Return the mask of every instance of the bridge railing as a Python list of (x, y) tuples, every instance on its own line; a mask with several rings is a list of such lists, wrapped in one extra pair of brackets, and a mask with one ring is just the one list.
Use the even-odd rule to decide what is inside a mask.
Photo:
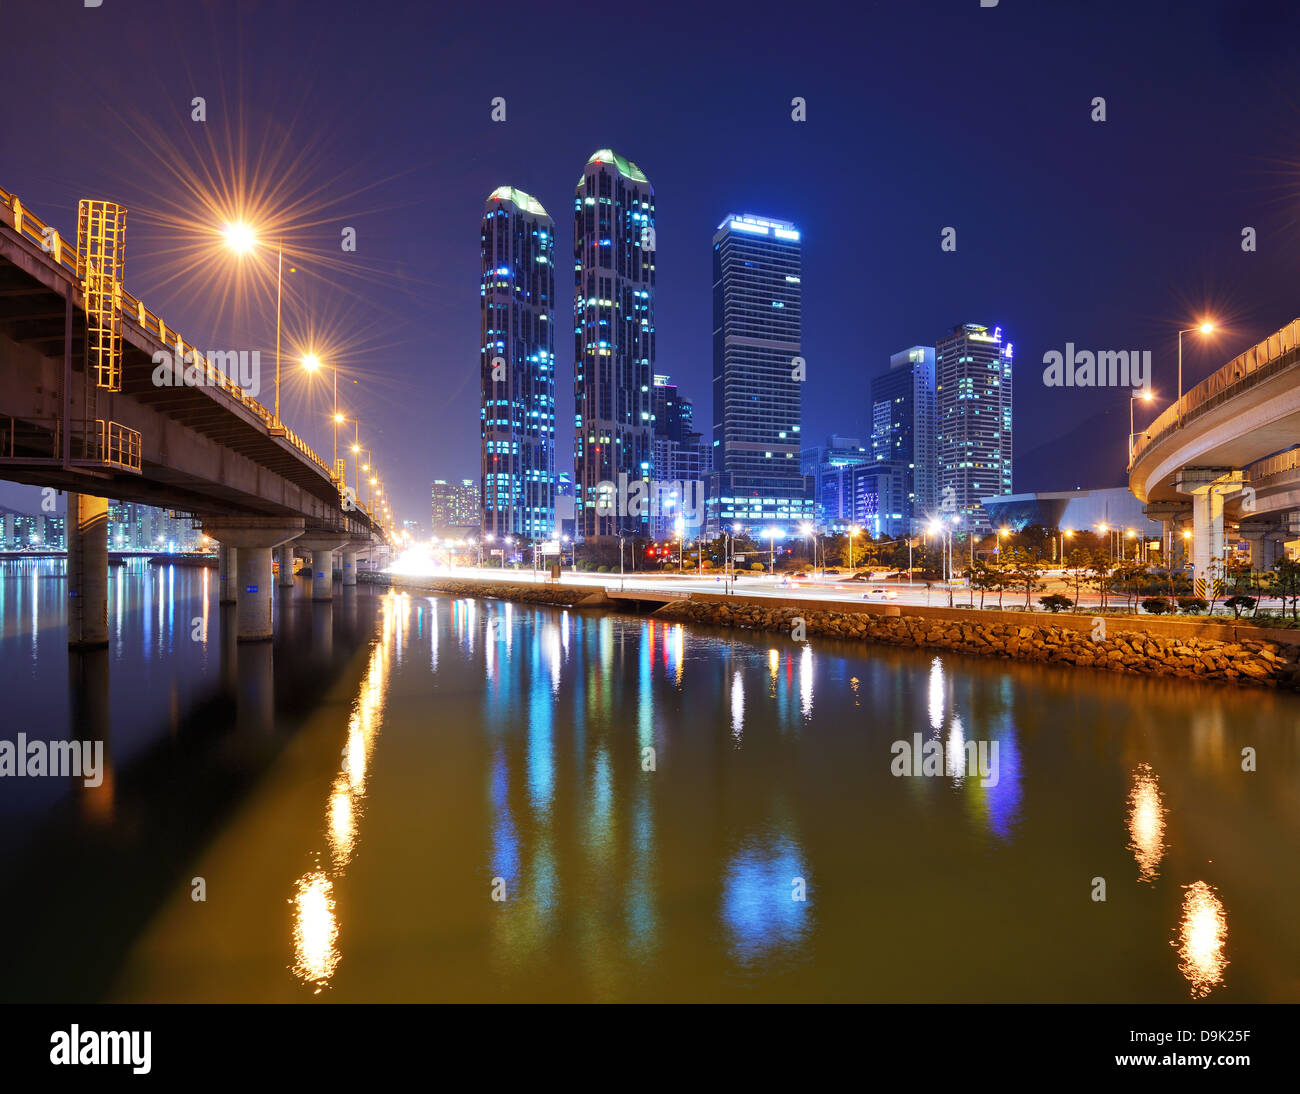
[(1135, 466), (1141, 455), (1177, 430), (1180, 426), (1275, 375), (1300, 359), (1300, 319), (1296, 319), (1259, 343), (1249, 348), (1183, 395), (1182, 399), (1164, 410), (1136, 440), (1130, 467)]
[(1245, 469), (1248, 482), (1252, 484), (1257, 484), (1272, 476), (1292, 472), (1300, 468), (1300, 448), (1294, 448), (1287, 451), (1256, 462)]
[[(144, 333), (155, 335), (165, 345), (172, 347), (182, 361), (189, 359), (207, 375), (214, 378), (217, 386), (236, 402), (254, 414), (271, 430), (277, 428), (272, 413), (235, 384), (221, 371), (208, 363), (200, 351), (188, 343), (173, 329), (168, 328), (164, 320), (149, 311), (141, 301), (123, 289), (121, 295), (123, 317), (131, 319)], [(68, 241), (53, 228), (24, 207), (16, 195), (0, 187), (0, 208), (5, 211), (4, 221), (12, 226), (16, 233), (30, 239), (43, 249), (59, 265), (80, 281), (80, 262), (75, 240)], [(333, 479), (331, 468), (296, 433), (280, 422), (277, 431), (282, 430), (285, 440)]]

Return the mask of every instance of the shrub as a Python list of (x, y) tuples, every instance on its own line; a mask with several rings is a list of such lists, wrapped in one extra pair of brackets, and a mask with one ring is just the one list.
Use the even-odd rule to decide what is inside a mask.
[(605, 564), (601, 564), (596, 567), (596, 572), (603, 573), (609, 572), (609, 567)]
[(1051, 594), (1039, 598), (1039, 603), (1050, 612), (1055, 613), (1071, 608), (1074, 602), (1068, 597), (1058, 594)]
[(1151, 597), (1141, 601), (1141, 606), (1143, 610), (1150, 614), (1165, 614), (1171, 610), (1171, 604), (1167, 597)]
[(762, 572), (765, 568), (764, 564), (756, 562), (749, 565), (749, 569), (754, 572)]
[(1209, 606), (1208, 601), (1200, 597), (1179, 597), (1178, 602), (1179, 610), (1184, 613), (1189, 614), (1198, 614), (1208, 610)]

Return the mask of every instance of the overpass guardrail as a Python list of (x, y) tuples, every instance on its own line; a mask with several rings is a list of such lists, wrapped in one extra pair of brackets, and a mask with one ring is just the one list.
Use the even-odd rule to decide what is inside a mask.
[(1274, 376), (1300, 361), (1300, 319), (1295, 319), (1267, 338), (1246, 350), (1183, 395), (1182, 399), (1164, 410), (1146, 431), (1140, 434), (1134, 446), (1130, 469), (1135, 466), (1142, 455), (1176, 431), (1183, 425)]

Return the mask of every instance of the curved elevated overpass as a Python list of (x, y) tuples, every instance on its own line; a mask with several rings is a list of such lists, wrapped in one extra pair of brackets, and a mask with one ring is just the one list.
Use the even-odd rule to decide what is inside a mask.
[(1219, 576), (1224, 549), (1225, 515), (1237, 520), (1252, 545), (1252, 563), (1261, 569), (1271, 565), (1278, 544), (1295, 526), (1290, 514), (1300, 512), (1300, 468), (1294, 448), (1300, 444), (1300, 319), (1295, 320), (1233, 359), (1170, 406), (1136, 439), (1129, 469), (1129, 489), (1147, 505), (1148, 515), (1173, 524), (1191, 513), (1194, 574), (1199, 587)]

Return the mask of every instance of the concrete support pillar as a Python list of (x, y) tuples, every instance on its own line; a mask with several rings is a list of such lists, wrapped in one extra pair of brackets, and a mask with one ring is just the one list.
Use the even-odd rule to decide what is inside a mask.
[(238, 553), (238, 568), (239, 574), (236, 616), (237, 637), (239, 641), (268, 641), (273, 635), (273, 619), (272, 608), (273, 592), (272, 549), (268, 547), (240, 547)]
[(333, 562), (334, 550), (330, 549), (315, 548), (311, 552), (312, 578), (312, 601), (327, 601), (332, 600), (333, 587)]
[(235, 603), (237, 599), (236, 591), (237, 585), (237, 549), (221, 542), (218, 549), (219, 567), (219, 604)]
[(235, 624), (237, 640), (243, 642), (271, 640), (273, 633), (273, 583), (272, 550), (302, 534), (302, 519), (249, 517), (245, 518), (229, 518), (204, 524), (204, 531), (229, 549), (237, 562), (237, 575), (229, 575), (226, 585), (234, 588), (236, 601)]
[(1198, 596), (1208, 596), (1212, 590), (1212, 583), (1220, 578), (1224, 548), (1224, 506), (1222, 494), (1212, 488), (1195, 494), (1193, 500), (1193, 524), (1192, 549), (1195, 591)]
[(67, 567), (69, 604), (68, 621), (68, 647), (80, 649), (108, 646), (107, 603), (108, 573), (108, 499), (69, 492), (67, 496), (66, 534), (68, 557)]
[(310, 552), (310, 559), (312, 578), (312, 601), (332, 601), (334, 553), (338, 548), (349, 542), (350, 537), (346, 534), (319, 532), (309, 532), (297, 542), (297, 547), (306, 555)]
[(341, 549), (342, 561), (342, 586), (356, 586), (356, 566), (357, 558), (356, 548), (351, 545), (346, 545)]
[(1179, 492), (1192, 495), (1192, 537), (1193, 585), (1196, 596), (1208, 597), (1219, 591), (1224, 565), (1224, 496), (1241, 492), (1245, 477), (1241, 471), (1227, 468), (1203, 468), (1187, 467), (1177, 473), (1175, 484)]
[(295, 553), (292, 544), (286, 544), (277, 549), (277, 554), (279, 569), (278, 585), (283, 588), (291, 588), (294, 584), (294, 577)]
[(1250, 566), (1252, 571), (1259, 572), (1271, 569), (1276, 558), (1276, 541), (1265, 532), (1247, 532), (1243, 531), (1242, 536), (1247, 540), (1250, 550)]

